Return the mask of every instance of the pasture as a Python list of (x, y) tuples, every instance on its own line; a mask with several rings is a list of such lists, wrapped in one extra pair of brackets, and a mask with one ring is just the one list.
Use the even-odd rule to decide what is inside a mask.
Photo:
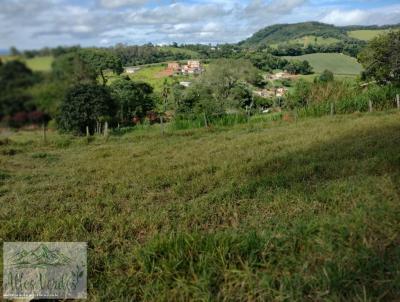
[(51, 66), (54, 59), (52, 56), (44, 56), (31, 58), (27, 59), (22, 57), (8, 56), (2, 56), (0, 57), (3, 62), (6, 62), (12, 60), (19, 60), (25, 63), (31, 70), (36, 71), (47, 72), (51, 71)]
[(24, 60), (29, 68), (33, 70), (34, 71), (40, 71), (47, 72), (51, 71), (51, 66), (54, 59), (52, 56), (43, 56), (41, 57), (36, 57), (29, 59)]
[(88, 241), (88, 265), (89, 301), (188, 301), (273, 301), (390, 301), (400, 297), (400, 121), (399, 111), (294, 120), (290, 117), (268, 122), (255, 120), (229, 128), (174, 130), (168, 128), (162, 137), (159, 126), (140, 127), (123, 135), (112, 135), (108, 139), (98, 136), (89, 140), (50, 132), (46, 144), (41, 141), (40, 132), (24, 132), (3, 134), (0, 143), (0, 187), (1, 217), (0, 237), (2, 241)]
[(285, 57), (287, 59), (307, 60), (313, 68), (315, 73), (319, 74), (327, 69), (331, 71), (336, 75), (351, 75), (355, 76), (360, 74), (363, 69), (356, 59), (349, 56), (343, 54), (333, 53), (318, 53), (314, 54), (311, 54), (299, 56)]
[(389, 30), (357, 30), (353, 31), (350, 31), (347, 33), (349, 37), (355, 38), (360, 40), (369, 41), (378, 36), (389, 32)]

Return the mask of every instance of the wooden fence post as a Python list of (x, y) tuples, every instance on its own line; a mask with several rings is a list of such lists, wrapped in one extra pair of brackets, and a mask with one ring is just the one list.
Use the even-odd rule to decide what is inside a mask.
[(205, 127), (208, 128), (208, 124), (206, 114), (207, 113), (203, 112), (204, 121), (205, 123)]
[(400, 96), (398, 93), (396, 96), (397, 104), (397, 108), (400, 109)]
[(333, 116), (335, 112), (334, 111), (334, 103), (331, 103), (330, 106), (330, 112), (331, 116)]
[(373, 104), (371, 100), (369, 100), (369, 112), (373, 112)]
[(90, 133), (89, 132), (89, 128), (90, 127), (86, 126), (86, 136), (89, 137)]

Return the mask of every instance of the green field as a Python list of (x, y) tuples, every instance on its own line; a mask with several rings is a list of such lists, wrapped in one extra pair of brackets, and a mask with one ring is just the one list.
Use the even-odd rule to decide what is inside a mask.
[(367, 41), (371, 40), (379, 35), (387, 33), (390, 30), (357, 30), (353, 31), (350, 31), (348, 32), (348, 36), (361, 40)]
[(18, 132), (0, 140), (0, 237), (2, 241), (88, 241), (88, 275), (89, 301), (153, 301), (395, 301), (400, 295), (400, 114), (393, 112), (317, 118), (296, 121), (254, 122), (233, 127), (174, 131), (169, 129), (163, 137), (158, 126), (108, 138), (96, 137), (88, 143), (86, 139), (48, 133), (48, 144), (41, 143), (40, 132)]
[(5, 62), (12, 60), (20, 60), (26, 63), (28, 67), (34, 71), (40, 71), (47, 72), (51, 70), (51, 66), (54, 59), (52, 56), (35, 57), (30, 59), (23, 58), (19, 57), (7, 56), (2, 56), (1, 59)]
[(37, 57), (30, 59), (26, 59), (25, 61), (28, 67), (32, 69), (34, 71), (50, 71), (51, 69), (52, 61), (53, 63), (54, 59), (52, 56), (45, 56), (41, 57)]
[(316, 74), (322, 73), (326, 69), (327, 69), (338, 75), (359, 75), (362, 70), (362, 66), (358, 63), (356, 59), (349, 56), (343, 54), (331, 53), (319, 53), (315, 54), (310, 54), (301, 56), (291, 57), (284, 57), (288, 59), (307, 60), (312, 66)]

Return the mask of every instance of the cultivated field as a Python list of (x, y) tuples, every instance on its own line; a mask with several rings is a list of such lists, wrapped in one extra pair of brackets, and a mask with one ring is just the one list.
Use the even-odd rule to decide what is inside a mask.
[(400, 296), (400, 113), (392, 112), (306, 119), (297, 121), (290, 117), (274, 122), (253, 122), (233, 127), (174, 131), (170, 129), (161, 137), (159, 126), (109, 138), (97, 137), (91, 140), (49, 133), (47, 145), (42, 143), (40, 133), (22, 132), (1, 137), (0, 146), (0, 240), (5, 241), (89, 241), (88, 265), (89, 301), (126, 301), (131, 300), (168, 301), (229, 301), (393, 301)]
[(322, 73), (326, 69), (331, 71), (337, 75), (359, 75), (362, 70), (362, 66), (358, 63), (356, 59), (349, 56), (343, 54), (331, 53), (319, 53), (315, 54), (310, 54), (301, 56), (289, 57), (284, 58), (290, 59), (307, 60), (312, 66), (316, 74)]

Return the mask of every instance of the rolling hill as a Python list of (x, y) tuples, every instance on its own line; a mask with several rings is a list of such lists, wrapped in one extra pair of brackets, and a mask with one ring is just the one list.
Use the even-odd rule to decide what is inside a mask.
[(334, 44), (340, 41), (344, 42), (355, 41), (366, 41), (381, 33), (391, 29), (396, 29), (400, 28), (400, 25), (376, 26), (354, 26), (340, 27), (328, 24), (317, 22), (303, 22), (305, 23), (285, 24), (279, 24), (266, 27), (260, 30), (247, 39), (238, 44), (245, 47), (271, 46), (283, 44), (303, 44), (306, 46), (311, 43), (326, 45), (330, 43)]

